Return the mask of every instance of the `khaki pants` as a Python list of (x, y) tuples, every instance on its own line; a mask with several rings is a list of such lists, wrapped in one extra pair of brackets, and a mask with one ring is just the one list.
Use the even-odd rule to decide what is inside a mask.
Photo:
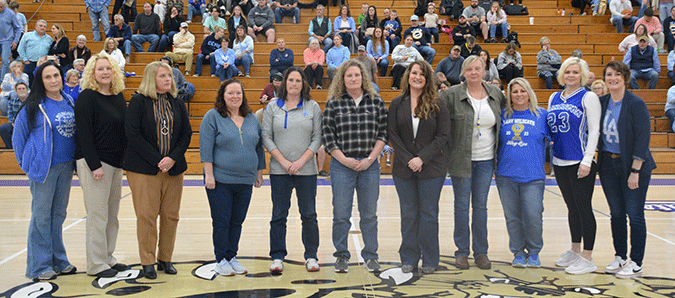
[(110, 268), (117, 263), (117, 259), (113, 255), (115, 250), (119, 227), (118, 218), (117, 219), (121, 197), (121, 189), (123, 170), (102, 162), (102, 168), (104, 172), (104, 178), (96, 181), (84, 158), (76, 160), (77, 171), (80, 183), (83, 193), (84, 202), (87, 215), (86, 226), (86, 244), (87, 266), (87, 274), (94, 275)]
[[(156, 175), (148, 175), (131, 172), (127, 172), (127, 178), (132, 194), (134, 207), (137, 218), (137, 235), (141, 265), (152, 265), (158, 260), (168, 262), (172, 261), (172, 255), (174, 247), (183, 187), (183, 174), (175, 176), (160, 172)], [(157, 230), (157, 216), (160, 216), (159, 240)]]
[(192, 65), (193, 61), (193, 54), (192, 52), (188, 53), (182, 53), (166, 52), (165, 55), (171, 58), (174, 63), (178, 61), (185, 61), (185, 71), (190, 72), (191, 72)]

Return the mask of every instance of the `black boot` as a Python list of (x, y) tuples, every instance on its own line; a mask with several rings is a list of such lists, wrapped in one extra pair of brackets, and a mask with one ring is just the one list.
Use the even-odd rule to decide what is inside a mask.
[(150, 265), (143, 265), (143, 276), (148, 279), (156, 279), (157, 277), (157, 272), (155, 271), (154, 264)]
[(172, 262), (166, 262), (159, 260), (157, 262), (157, 270), (165, 270), (163, 271), (167, 274), (177, 274), (177, 271), (173, 265)]

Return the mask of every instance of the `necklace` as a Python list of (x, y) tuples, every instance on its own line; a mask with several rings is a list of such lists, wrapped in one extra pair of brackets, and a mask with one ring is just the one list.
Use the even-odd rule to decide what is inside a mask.
[(161, 120), (163, 121), (161, 129), (161, 134), (165, 136), (169, 134), (169, 128), (168, 128), (166, 119)]
[(485, 100), (479, 100), (479, 106), (476, 123), (477, 129), (477, 136), (475, 137), (479, 138), (481, 137), (480, 126), (480, 116), (483, 104), (481, 103)]

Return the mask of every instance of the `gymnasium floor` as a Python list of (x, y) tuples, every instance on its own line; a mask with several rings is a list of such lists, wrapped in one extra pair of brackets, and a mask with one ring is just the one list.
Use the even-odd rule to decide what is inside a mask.
[[(267, 180), (262, 188), (254, 189), (252, 202), (243, 229), (238, 258), (249, 270), (249, 275), (230, 277), (215, 276), (212, 271), (214, 261), (208, 201), (199, 176), (186, 176), (174, 258), (179, 274), (173, 276), (160, 273), (155, 281), (137, 277), (139, 266), (134, 215), (129, 188), (125, 186), (119, 217), (120, 228), (115, 255), (120, 262), (136, 266), (111, 279), (96, 279), (81, 272), (86, 268), (85, 245), (85, 212), (78, 181), (75, 177), (64, 227), (64, 239), (70, 261), (79, 269), (80, 274), (60, 277), (50, 282), (34, 283), (24, 277), (26, 257), (26, 240), (30, 214), (31, 199), (25, 176), (0, 175), (0, 297), (71, 297), (82, 296), (179, 297), (519, 297), (546, 296), (569, 297), (675, 297), (675, 212), (659, 211), (645, 211), (648, 231), (644, 268), (646, 278), (625, 281), (602, 273), (602, 269), (613, 257), (608, 207), (601, 188), (597, 182), (593, 204), (598, 225), (594, 256), (597, 273), (575, 276), (568, 275), (553, 265), (559, 254), (568, 249), (570, 241), (567, 223), (566, 208), (554, 180), (548, 180), (544, 199), (544, 248), (540, 255), (543, 268), (516, 269), (509, 265), (511, 258), (503, 213), (496, 186), (491, 187), (488, 202), (489, 256), (493, 263), (492, 270), (480, 270), (472, 265), (471, 270), (459, 270), (454, 267), (452, 188), (448, 179), (441, 195), (440, 220), (441, 265), (435, 274), (404, 274), (397, 268), (399, 259), (397, 251), (400, 243), (400, 226), (398, 198), (390, 176), (382, 175), (378, 207), (379, 227), (379, 255), (384, 271), (378, 275), (365, 272), (357, 255), (362, 243), (358, 229), (358, 211), (354, 208), (350, 247), (352, 254), (349, 274), (335, 274), (332, 267), (334, 261), (331, 235), (332, 213), (330, 180), (319, 179), (317, 206), (320, 231), (319, 261), (322, 266), (321, 272), (309, 273), (304, 270), (300, 232), (301, 228), (299, 214), (294, 201), (289, 216), (287, 241), (289, 253), (282, 275), (269, 275), (269, 223), (271, 211), (270, 188)], [(653, 175), (647, 199), (649, 208), (675, 211), (675, 175)]]

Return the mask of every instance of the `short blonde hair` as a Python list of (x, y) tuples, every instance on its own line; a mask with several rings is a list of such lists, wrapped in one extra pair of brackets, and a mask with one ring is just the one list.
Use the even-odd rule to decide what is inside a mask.
[(137, 91), (140, 94), (154, 99), (158, 98), (157, 94), (156, 85), (156, 76), (159, 68), (165, 68), (169, 73), (171, 77), (171, 87), (168, 93), (175, 98), (178, 92), (175, 82), (173, 78), (173, 73), (171, 68), (169, 65), (159, 61), (155, 61), (147, 65), (144, 71), (142, 81)]
[(505, 109), (506, 118), (510, 118), (513, 114), (512, 100), (511, 97), (512, 86), (517, 84), (524, 88), (527, 93), (529, 97), (528, 103), (528, 107), (531, 113), (539, 118), (539, 112), (537, 104), (537, 100), (536, 95), (533, 90), (530, 84), (526, 79), (522, 77), (518, 77), (511, 80), (508, 85), (507, 90), (506, 98), (507, 102)]
[(546, 36), (544, 36), (540, 39), (539, 44), (540, 42), (540, 46), (544, 46), (542, 45), (546, 42), (549, 42), (549, 44), (551, 43), (550, 39)]
[(121, 92), (125, 89), (124, 78), (123, 74), (116, 61), (112, 59), (112, 57), (105, 53), (98, 53), (93, 55), (88, 61), (83, 72), (81, 86), (82, 90), (87, 89), (91, 89), (95, 91), (100, 91), (101, 87), (94, 75), (95, 69), (95, 65), (99, 59), (106, 59), (110, 64), (112, 71), (111, 85), (109, 90), (111, 94), (115, 95)]
[(605, 83), (602, 79), (597, 79), (591, 84), (591, 88), (592, 90), (595, 86), (596, 85), (600, 85), (603, 89), (603, 90), (602, 94), (604, 95), (608, 93), (608, 89)]
[(70, 78), (74, 75), (78, 77), (78, 79), (80, 79), (80, 75), (78, 71), (74, 69), (71, 69), (67, 71), (65, 77), (65, 81), (68, 82)]
[(579, 65), (580, 68), (581, 78), (580, 86), (585, 86), (588, 80), (588, 65), (586, 61), (580, 58), (576, 57), (570, 57), (563, 62), (560, 68), (557, 73), (557, 80), (560, 86), (564, 86), (565, 84), (563, 78), (564, 73), (569, 66), (574, 65)]
[(460, 72), (460, 76), (463, 76), (466, 71), (469, 67), (469, 65), (476, 61), (480, 61), (482, 66), (483, 71), (485, 71), (486, 66), (484, 61), (477, 55), (470, 55), (470, 56), (466, 58), (462, 64), (461, 70)]
[(116, 48), (117, 50), (117, 44), (116, 40), (113, 44), (114, 44), (114, 49), (110, 50), (108, 48), (109, 41), (114, 40), (112, 37), (109, 37), (105, 39), (103, 46), (103, 50), (107, 53), (112, 53)]

